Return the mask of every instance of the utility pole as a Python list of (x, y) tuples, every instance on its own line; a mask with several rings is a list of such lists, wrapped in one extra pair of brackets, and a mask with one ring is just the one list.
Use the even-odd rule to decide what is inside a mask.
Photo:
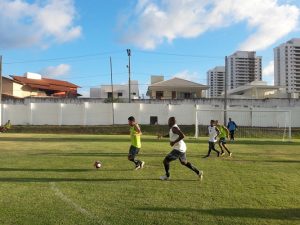
[(129, 61), (128, 64), (127, 68), (128, 66), (128, 73), (129, 77), (128, 81), (129, 93), (129, 103), (131, 103), (131, 64), (130, 60), (131, 56), (131, 50), (129, 49), (127, 49), (127, 53)]
[(0, 55), (0, 126), (2, 126), (2, 80), (3, 82), (2, 77), (2, 55)]
[(225, 57), (225, 78), (224, 87), (225, 85), (224, 89), (225, 87), (224, 94), (224, 124), (226, 127), (227, 121), (227, 94), (228, 82), (227, 78), (228, 80), (228, 59), (226, 55)]
[(112, 96), (111, 100), (112, 106), (112, 114), (113, 126), (114, 124), (114, 99), (113, 92), (114, 94), (113, 88), (113, 84), (112, 69), (112, 60), (110, 56), (110, 65), (111, 79), (111, 84)]

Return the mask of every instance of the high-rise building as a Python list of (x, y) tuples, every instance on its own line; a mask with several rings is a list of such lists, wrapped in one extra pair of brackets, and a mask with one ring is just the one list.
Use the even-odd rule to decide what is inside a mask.
[(212, 69), (207, 72), (207, 85), (209, 86), (208, 93), (208, 97), (213, 98), (211, 97), (216, 97), (221, 96), (222, 92), (224, 92), (225, 88), (225, 67), (223, 66), (218, 66)]
[(226, 89), (232, 89), (249, 83), (253, 81), (258, 81), (262, 80), (262, 57), (258, 56), (256, 56), (256, 52), (254, 51), (238, 51), (233, 54), (227, 57), (227, 78), (228, 84), (227, 82), (228, 88)]
[(274, 49), (274, 84), (280, 86), (285, 86), (286, 92), (294, 96), (299, 95), (300, 91), (300, 38), (294, 38), (285, 43), (282, 44), (275, 48)]

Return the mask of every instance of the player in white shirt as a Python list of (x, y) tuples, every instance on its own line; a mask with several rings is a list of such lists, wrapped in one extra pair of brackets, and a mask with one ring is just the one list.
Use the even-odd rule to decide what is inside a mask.
[(209, 143), (209, 147), (207, 155), (202, 158), (206, 158), (210, 156), (211, 150), (215, 150), (213, 151), (217, 152), (217, 157), (219, 157), (220, 153), (219, 151), (215, 149), (215, 143), (217, 142), (217, 138), (220, 133), (220, 132), (216, 126), (215, 125), (215, 121), (213, 120), (210, 121), (210, 126), (208, 126)]
[(160, 177), (161, 180), (168, 180), (170, 176), (169, 170), (170, 166), (170, 162), (179, 159), (180, 163), (193, 171), (199, 176), (200, 180), (202, 180), (203, 176), (203, 171), (200, 171), (189, 162), (187, 161), (186, 156), (186, 145), (184, 141), (183, 142), (184, 136), (184, 135), (176, 123), (175, 117), (170, 117), (168, 121), (168, 124), (170, 128), (169, 134), (170, 142), (170, 146), (172, 147), (172, 151), (166, 156), (163, 162), (165, 169), (166, 174), (165, 175)]

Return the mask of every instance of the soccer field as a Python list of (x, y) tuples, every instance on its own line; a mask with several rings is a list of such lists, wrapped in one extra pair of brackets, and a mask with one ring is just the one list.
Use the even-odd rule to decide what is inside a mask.
[[(293, 143), (282, 142), (279, 140), (241, 139), (229, 145), (233, 153), (232, 159), (227, 156), (217, 158), (213, 152), (212, 157), (205, 159), (200, 158), (208, 152), (206, 139), (197, 140), (186, 138), (188, 160), (204, 171), (204, 178), (201, 184), (196, 175), (177, 161), (171, 163), (171, 181), (160, 181), (158, 177), (164, 174), (162, 160), (170, 150), (168, 139), (157, 140), (154, 136), (142, 136), (142, 147), (139, 158), (146, 162), (145, 169), (135, 171), (133, 164), (126, 159), (130, 143), (129, 136), (30, 134), (0, 134), (1, 147), (0, 168), (0, 225), (89, 224), (110, 224), (114, 225), (133, 224), (139, 225), (146, 224), (180, 224), (184, 225), (193, 224), (229, 224), (277, 224), (300, 224), (300, 141), (295, 139)], [(93, 164), (95, 160), (100, 160), (103, 165), (101, 169), (95, 171)]]

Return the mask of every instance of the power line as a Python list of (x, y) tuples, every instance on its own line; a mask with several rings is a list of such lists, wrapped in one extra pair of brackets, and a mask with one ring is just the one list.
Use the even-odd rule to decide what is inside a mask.
[(4, 64), (8, 65), (11, 64), (22, 64), (27, 63), (44, 62), (53, 61), (62, 60), (75, 59), (91, 57), (99, 56), (103, 55), (107, 55), (120, 53), (123, 52), (119, 50), (117, 51), (105, 52), (101, 53), (97, 53), (81, 55), (73, 56), (62, 57), (52, 58), (45, 59), (31, 60), (15, 61), (3, 63)]
[(162, 55), (174, 56), (181, 57), (185, 57), (202, 58), (207, 58), (222, 59), (225, 57), (221, 56), (216, 56), (202, 55), (186, 54), (171, 53), (161, 52), (150, 52), (139, 50), (135, 50), (135, 52), (145, 54)]

